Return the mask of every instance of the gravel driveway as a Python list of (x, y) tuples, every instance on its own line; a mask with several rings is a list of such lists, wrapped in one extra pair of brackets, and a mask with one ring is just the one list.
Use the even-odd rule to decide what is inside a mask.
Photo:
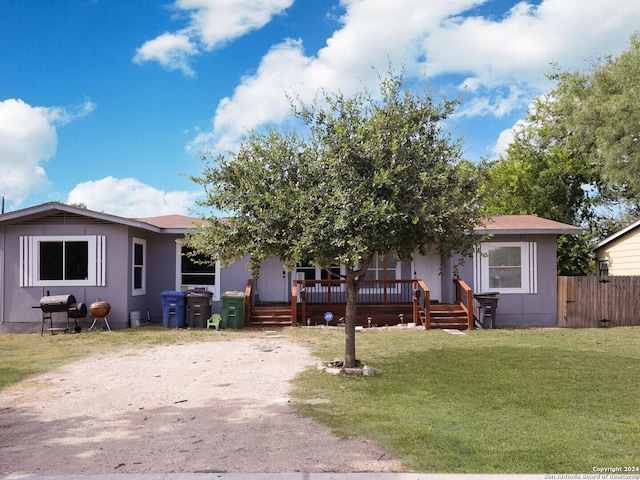
[(334, 437), (323, 427), (300, 415), (289, 401), (290, 380), (298, 373), (316, 362), (304, 348), (287, 339), (274, 336), (207, 343), (162, 346), (96, 356), (65, 366), (0, 392), (0, 474), (86, 474), (204, 472), (370, 472), (407, 471), (378, 448), (361, 439)]

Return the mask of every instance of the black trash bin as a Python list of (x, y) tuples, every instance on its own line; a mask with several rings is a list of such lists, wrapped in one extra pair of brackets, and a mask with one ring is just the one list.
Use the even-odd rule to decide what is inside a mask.
[(483, 329), (484, 328), (493, 328), (495, 324), (497, 306), (498, 304), (498, 292), (484, 292), (473, 295), (479, 306), (479, 312), (478, 319)]
[(189, 290), (187, 297), (187, 326), (190, 328), (205, 328), (207, 319), (211, 317), (211, 301), (213, 293), (205, 289), (198, 289), (196, 290)]
[(163, 326), (166, 328), (185, 328), (186, 304), (186, 296), (187, 292), (179, 291), (163, 291), (161, 294), (163, 310)]

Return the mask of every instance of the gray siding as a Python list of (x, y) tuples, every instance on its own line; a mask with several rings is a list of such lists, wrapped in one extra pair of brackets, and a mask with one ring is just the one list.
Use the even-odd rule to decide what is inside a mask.
[[(2, 333), (16, 333), (40, 331), (42, 312), (31, 307), (39, 305), (40, 298), (48, 294), (54, 295), (73, 294), (77, 301), (89, 305), (98, 299), (104, 300), (110, 303), (109, 323), (114, 328), (123, 328), (128, 318), (127, 309), (127, 282), (128, 274), (126, 258), (122, 252), (126, 252), (127, 236), (126, 226), (107, 224), (96, 225), (90, 222), (86, 224), (58, 225), (45, 224), (7, 225), (4, 232), (4, 259), (2, 311)], [(106, 235), (106, 287), (19, 287), (19, 266), (20, 251), (19, 238), (26, 235)], [(58, 313), (54, 315), (54, 321), (66, 324), (66, 314)], [(86, 319), (77, 321), (83, 326), (89, 326), (92, 320), (89, 315)]]
[[(220, 276), (220, 294), (222, 295), (227, 291), (245, 291), (248, 280), (252, 277), (251, 272), (246, 269), (248, 258), (245, 258), (228, 266), (227, 268), (221, 269)], [(221, 301), (213, 302), (212, 309), (212, 313), (221, 313)]]
[(134, 297), (136, 304), (145, 305), (132, 310), (140, 310), (144, 320), (148, 310), (151, 322), (162, 322), (162, 299), (161, 295), (163, 291), (176, 291), (176, 262), (177, 256), (176, 241), (184, 236), (166, 234), (162, 235), (145, 232), (135, 232), (131, 237), (146, 238), (147, 242), (147, 287), (145, 296)]
[[(500, 294), (496, 314), (496, 326), (557, 326), (557, 298), (556, 235), (497, 235), (488, 240), (498, 242), (537, 242), (537, 294)], [(474, 284), (473, 263), (470, 258), (460, 270), (460, 276), (472, 289), (474, 293), (478, 293), (478, 288)]]

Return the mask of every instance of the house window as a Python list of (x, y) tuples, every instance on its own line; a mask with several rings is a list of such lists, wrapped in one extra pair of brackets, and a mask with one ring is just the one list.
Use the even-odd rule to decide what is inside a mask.
[[(385, 284), (385, 281), (394, 281), (401, 278), (401, 264), (395, 255), (381, 255), (375, 254), (371, 261), (365, 277), (365, 282), (361, 291), (365, 293), (378, 293), (384, 291), (388, 293), (400, 293), (401, 287), (399, 283), (395, 283)], [(372, 280), (376, 282), (366, 282)]]
[(296, 267), (297, 276), (295, 277), (299, 280), (316, 280), (316, 272), (317, 268), (313, 265), (307, 262), (303, 262)]
[[(338, 283), (341, 279), (341, 267), (338, 265), (332, 265), (329, 270), (322, 268), (320, 272), (320, 280), (331, 280)], [(326, 282), (321, 284), (324, 286), (329, 285)], [(335, 282), (333, 285), (337, 285)]]
[[(307, 262), (304, 262), (296, 266), (296, 278), (299, 280), (333, 280), (332, 285), (332, 289), (342, 288), (344, 284), (338, 283), (341, 279), (342, 269), (340, 265), (332, 265), (330, 268), (330, 274), (327, 269), (321, 268)], [(320, 283), (314, 283), (307, 286), (312, 288), (320, 286), (323, 287), (327, 287), (330, 282), (324, 282)]]
[(609, 274), (609, 261), (607, 260), (602, 260), (598, 262), (599, 275), (602, 276), (608, 276)]
[(476, 285), (479, 291), (495, 291), (501, 293), (537, 293), (537, 248), (535, 242), (485, 242), (480, 245), (480, 250), (475, 257), (475, 263)]
[(391, 255), (383, 255), (383, 256), (376, 254), (372, 259), (366, 274), (366, 280), (395, 280), (400, 277), (400, 264), (395, 256)]
[(212, 265), (206, 256), (200, 253), (194, 253), (192, 248), (187, 245), (182, 245), (178, 244), (177, 265), (177, 284), (179, 289), (184, 290), (189, 290), (197, 288), (205, 288), (213, 294), (213, 300), (219, 300), (219, 295), (220, 285), (219, 272), (220, 266), (219, 261)]
[(137, 238), (132, 238), (132, 296), (145, 295), (146, 291), (146, 240)]
[(20, 287), (43, 286), (105, 286), (105, 266), (106, 238), (102, 236), (21, 236), (20, 241)]
[(88, 267), (88, 242), (84, 241), (39, 241), (39, 280), (47, 281), (86, 280), (89, 274)]

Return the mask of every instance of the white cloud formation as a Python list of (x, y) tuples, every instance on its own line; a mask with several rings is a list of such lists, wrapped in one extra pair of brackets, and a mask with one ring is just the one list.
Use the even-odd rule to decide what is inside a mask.
[(497, 118), (502, 118), (515, 110), (526, 106), (526, 101), (530, 99), (529, 92), (517, 85), (511, 85), (504, 88), (478, 90), (474, 95), (457, 110), (453, 116), (455, 118), (467, 117), (490, 116)]
[[(268, 122), (280, 122), (290, 114), (290, 105), (286, 94), (294, 92), (299, 94), (304, 85), (300, 83), (310, 60), (303, 54), (301, 42), (290, 40), (274, 47), (263, 59), (255, 75), (246, 77), (235, 90), (233, 99), (225, 98), (218, 105), (214, 119), (213, 131), (201, 134), (190, 144), (190, 148), (197, 148), (212, 141), (216, 142), (219, 148), (226, 150), (233, 149), (240, 136), (248, 130)], [(305, 85), (317, 86), (316, 82), (310, 82)]]
[(8, 99), (0, 102), (0, 193), (6, 194), (6, 199), (15, 206), (20, 206), (30, 193), (46, 190), (50, 183), (43, 165), (49, 159), (55, 155), (57, 148), (57, 126), (64, 125), (93, 111), (95, 105), (88, 101), (72, 110), (56, 107), (34, 107), (19, 99)]
[(198, 54), (197, 49), (186, 34), (175, 34), (165, 33), (154, 39), (146, 42), (139, 48), (138, 48), (134, 57), (134, 62), (138, 63), (142, 63), (150, 61), (156, 61), (167, 70), (179, 70), (188, 76), (194, 76), (195, 74), (189, 64), (190, 57)]
[(587, 2), (576, 0), (544, 0), (537, 6), (524, 2), (517, 3), (503, 19), (496, 20), (479, 17), (463, 17), (459, 15), (446, 19), (424, 39), (423, 50), (427, 56), (425, 71), (431, 76), (443, 73), (462, 73), (469, 72), (476, 82), (491, 87), (511, 82), (539, 82), (551, 62), (557, 62), (564, 68), (578, 67), (586, 58), (596, 53), (608, 53), (621, 50), (627, 43), (630, 33), (637, 27), (640, 16), (640, 5), (630, 0), (594, 0)]
[(194, 72), (189, 63), (192, 57), (204, 51), (209, 51), (266, 25), (273, 17), (290, 7), (294, 0), (176, 0), (172, 6), (176, 11), (187, 14), (189, 18), (188, 26), (175, 33), (166, 32), (154, 39), (148, 41), (138, 48), (134, 57), (136, 63), (155, 61), (168, 70), (178, 70), (189, 76), (193, 76)]
[(376, 72), (386, 72), (387, 65), (404, 66), (407, 75), (461, 75), (465, 77), (467, 104), (459, 115), (504, 117), (517, 108), (521, 108), (548, 85), (544, 75), (550, 71), (550, 64), (555, 61), (564, 69), (576, 68), (594, 54), (616, 54), (624, 49), (640, 18), (640, 3), (633, 0), (544, 0), (537, 6), (524, 2), (517, 3), (502, 19), (463, 15), (488, 0), (452, 0), (444, 2), (426, 2), (422, 0), (341, 0), (346, 13), (340, 18), (341, 26), (327, 41), (325, 46), (312, 56), (305, 55), (301, 41), (287, 40), (269, 50), (254, 74), (244, 77), (231, 96), (223, 99), (216, 109), (211, 131), (202, 133), (190, 144), (191, 149), (212, 142), (215, 149), (226, 150), (237, 142), (240, 133), (263, 124), (282, 120), (288, 105), (284, 92), (295, 92), (304, 101), (310, 101), (321, 87), (329, 91), (341, 90), (345, 94), (376, 83)]
[(116, 178), (109, 176), (99, 180), (83, 182), (75, 186), (68, 195), (67, 203), (72, 204), (84, 203), (89, 209), (129, 218), (135, 218), (174, 214), (189, 215), (199, 193), (195, 192), (181, 191), (166, 192), (147, 185), (134, 178)]
[(497, 140), (493, 148), (491, 149), (495, 159), (506, 153), (508, 147), (513, 141), (515, 137), (515, 133), (521, 123), (517, 123), (514, 127), (507, 129), (503, 130), (499, 135)]

